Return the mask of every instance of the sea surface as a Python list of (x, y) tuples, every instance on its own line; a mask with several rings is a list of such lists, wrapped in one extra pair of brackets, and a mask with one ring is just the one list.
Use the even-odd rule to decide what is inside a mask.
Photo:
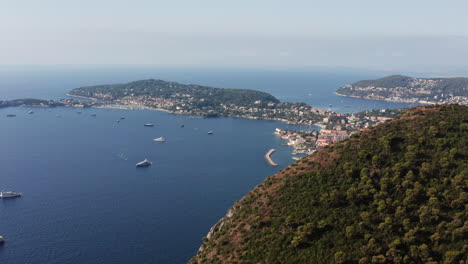
[[(223, 118), (206, 119), (149, 110), (84, 109), (15, 107), (0, 109), (0, 189), (24, 192), (22, 199), (0, 200), (0, 234), (8, 241), (0, 249), (0, 263), (185, 263), (194, 255), (208, 231), (226, 213), (230, 206), (270, 175), (292, 163), (290, 148), (282, 145), (283, 141), (272, 134), (275, 128), (310, 129), (315, 127), (294, 126), (272, 121)], [(303, 101), (317, 107), (331, 107), (344, 111), (376, 108), (403, 107), (408, 105), (333, 96), (333, 91), (341, 85), (364, 78), (374, 78), (371, 74), (306, 73), (228, 70), (187, 70), (143, 68), (79, 68), (58, 66), (45, 68), (0, 67), (0, 99), (29, 98), (62, 99), (71, 88), (87, 85), (113, 83), (152, 78), (230, 88), (250, 88), (269, 92), (283, 101)], [(263, 156), (272, 147), (278, 150), (272, 156), (278, 167), (269, 166)], [(153, 160), (153, 165), (147, 168), (136, 168), (134, 164), (146, 158)], [(167, 139), (166, 143), (155, 143), (152, 139), (163, 136)], [(155, 123), (155, 127), (144, 127), (143, 123)], [(5, 117), (15, 113), (17, 117)]]

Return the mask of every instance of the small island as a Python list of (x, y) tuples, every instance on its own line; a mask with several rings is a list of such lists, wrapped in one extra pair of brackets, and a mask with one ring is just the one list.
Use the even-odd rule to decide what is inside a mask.
[(344, 96), (368, 99), (410, 103), (433, 104), (446, 104), (450, 103), (468, 105), (468, 78), (457, 77), (455, 78), (415, 78), (399, 75), (394, 75), (373, 80), (364, 80), (343, 86), (336, 91), (336, 94)]

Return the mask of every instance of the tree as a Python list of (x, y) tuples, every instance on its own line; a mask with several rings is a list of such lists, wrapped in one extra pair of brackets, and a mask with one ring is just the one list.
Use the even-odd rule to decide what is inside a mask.
[(334, 258), (336, 264), (342, 264), (346, 262), (346, 253), (342, 251), (338, 251), (340, 252), (335, 253)]

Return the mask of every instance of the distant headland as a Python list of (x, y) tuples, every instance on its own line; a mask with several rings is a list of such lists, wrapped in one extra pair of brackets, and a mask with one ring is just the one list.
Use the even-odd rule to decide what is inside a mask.
[(92, 86), (77, 88), (69, 92), (68, 96), (92, 99), (88, 104), (94, 107), (109, 107), (138, 108), (162, 110), (176, 114), (200, 115), (206, 117), (237, 117), (253, 119), (263, 119), (274, 120), (296, 124), (311, 125), (322, 120), (327, 111), (313, 108), (307, 104), (282, 102), (270, 94), (256, 90), (215, 88), (206, 86), (181, 84), (176, 82), (169, 82), (161, 80), (150, 79), (121, 84)]
[(373, 80), (364, 80), (343, 86), (336, 91), (336, 94), (344, 96), (361, 98), (366, 99), (381, 100), (397, 102), (419, 103), (426, 104), (442, 104), (453, 103), (457, 104), (468, 105), (468, 78), (459, 77), (453, 78), (415, 78), (399, 75), (394, 75)]

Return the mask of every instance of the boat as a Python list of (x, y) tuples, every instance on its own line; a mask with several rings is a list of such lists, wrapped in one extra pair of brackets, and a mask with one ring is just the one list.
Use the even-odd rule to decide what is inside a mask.
[(120, 120), (116, 120), (117, 123), (120, 123)]
[(122, 118), (122, 120), (126, 118), (124, 117), (120, 117), (121, 120)]
[(165, 138), (164, 137), (160, 137), (155, 139), (154, 140), (154, 141), (159, 142), (166, 142)]
[(10, 117), (16, 117), (16, 115), (14, 114), (8, 114), (5, 116)]
[(208, 134), (209, 135), (211, 135), (215, 133), (213, 131), (209, 131)]
[(152, 163), (152, 162), (146, 159), (145, 160), (140, 162), (136, 163), (136, 167), (146, 167), (151, 165)]
[(35, 112), (31, 111), (28, 111), (28, 114), (33, 114)]
[(13, 191), (0, 191), (0, 199), (4, 199), (13, 198), (21, 197), (22, 195), (22, 193), (18, 193)]
[(5, 238), (4, 240), (3, 236), (0, 236), (0, 245), (4, 243), (5, 243)]
[(184, 126), (184, 124), (180, 125), (181, 128), (185, 127)]
[(83, 113), (81, 111), (77, 111), (78, 115), (79, 114)]
[(90, 116), (96, 117), (96, 114), (91, 114)]
[(144, 125), (144, 126), (149, 127), (153, 127), (154, 125), (155, 124), (147, 123), (145, 124)]

